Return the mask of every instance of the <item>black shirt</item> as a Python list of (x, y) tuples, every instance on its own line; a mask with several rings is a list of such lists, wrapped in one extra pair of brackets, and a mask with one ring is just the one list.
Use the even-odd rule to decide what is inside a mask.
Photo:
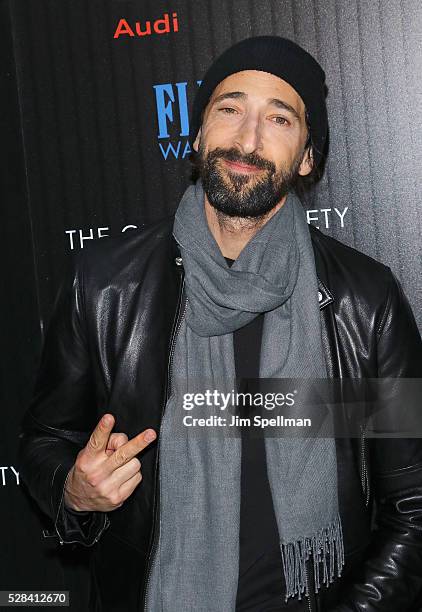
[[(240, 529), (239, 536), (239, 576), (236, 608), (236, 612), (266, 612), (284, 609), (284, 584), (278, 531), (267, 473), (264, 437), (253, 437), (248, 427), (240, 427), (242, 439), (241, 470)], [(233, 335), (236, 377), (238, 382), (237, 391), (253, 393), (254, 387), (251, 380), (259, 378), (259, 363), (264, 315), (262, 313), (241, 329), (235, 331)], [(252, 408), (246, 405), (241, 407), (242, 416), (249, 416)], [(234, 261), (226, 258), (229, 266)]]

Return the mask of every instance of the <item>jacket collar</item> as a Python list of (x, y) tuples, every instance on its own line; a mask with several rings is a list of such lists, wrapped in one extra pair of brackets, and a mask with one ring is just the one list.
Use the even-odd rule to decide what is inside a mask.
[(321, 309), (335, 301), (334, 298), (330, 290), (328, 280), (321, 250), (319, 238), (321, 234), (313, 225), (309, 225), (310, 233), (314, 255), (318, 286), (318, 297), (320, 308)]

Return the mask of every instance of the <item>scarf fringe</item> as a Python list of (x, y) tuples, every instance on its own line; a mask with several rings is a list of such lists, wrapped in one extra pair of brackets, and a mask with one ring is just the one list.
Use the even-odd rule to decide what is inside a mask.
[(315, 593), (318, 593), (321, 586), (321, 564), (322, 566), (322, 584), (327, 586), (334, 581), (335, 573), (340, 577), (345, 562), (344, 557), (344, 549), (342, 529), (339, 514), (337, 514), (335, 520), (312, 537), (305, 537), (300, 540), (286, 544), (281, 542), (281, 555), (286, 587), (285, 602), (290, 597), (297, 595), (300, 601), (303, 593), (309, 596), (309, 586), (306, 568), (306, 563), (311, 556), (313, 561)]

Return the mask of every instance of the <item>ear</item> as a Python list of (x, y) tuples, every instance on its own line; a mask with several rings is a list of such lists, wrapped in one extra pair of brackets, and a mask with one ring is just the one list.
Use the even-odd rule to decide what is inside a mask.
[(299, 175), (304, 176), (309, 175), (312, 170), (314, 163), (313, 152), (312, 147), (308, 147), (305, 151), (298, 171)]
[(200, 128), (194, 142), (192, 146), (195, 151), (198, 152), (200, 140), (201, 134), (201, 128)]

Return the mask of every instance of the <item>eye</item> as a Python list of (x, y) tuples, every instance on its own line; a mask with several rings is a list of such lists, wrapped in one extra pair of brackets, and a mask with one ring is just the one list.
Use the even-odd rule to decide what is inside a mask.
[(289, 125), (289, 121), (284, 117), (280, 116), (277, 116), (273, 117), (273, 122), (279, 125)]
[(236, 109), (235, 109), (231, 107), (224, 107), (217, 110), (226, 114), (233, 114), (237, 112)]

